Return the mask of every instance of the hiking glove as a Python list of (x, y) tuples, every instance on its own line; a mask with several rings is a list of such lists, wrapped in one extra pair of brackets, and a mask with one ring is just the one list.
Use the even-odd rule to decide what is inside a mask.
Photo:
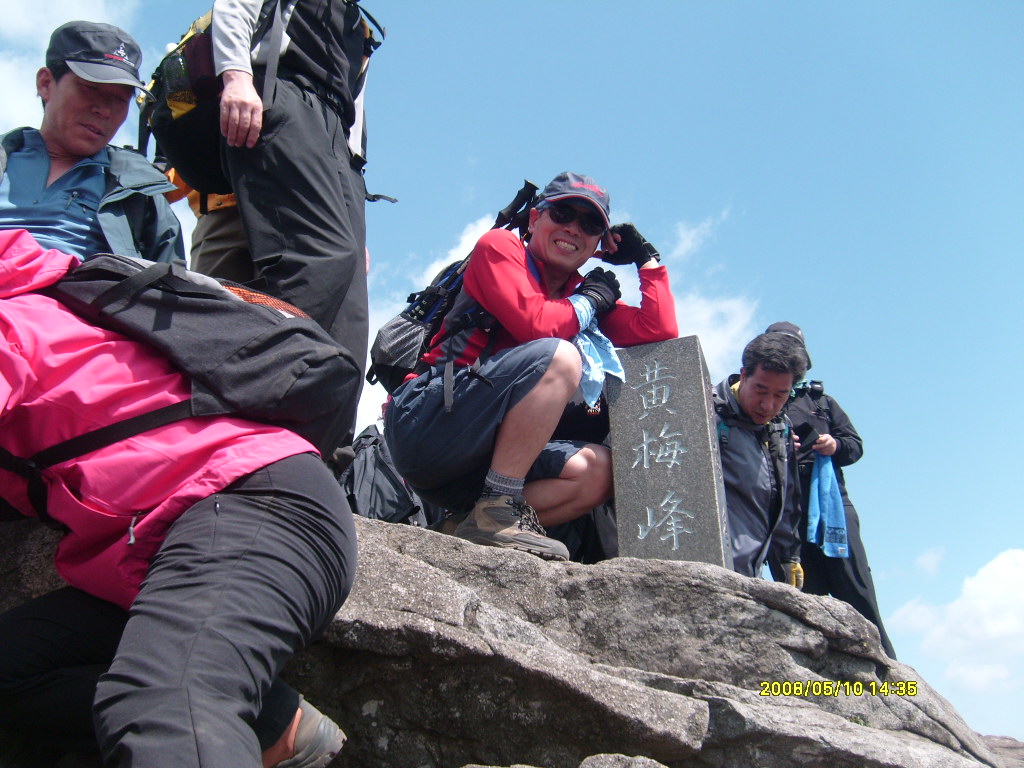
[(583, 281), (574, 292), (587, 298), (593, 303), (597, 316), (601, 317), (613, 308), (621, 293), (618, 281), (613, 273), (600, 267), (596, 267), (585, 276)]
[(653, 245), (643, 237), (632, 223), (622, 223), (612, 227), (611, 232), (620, 236), (617, 250), (611, 254), (605, 253), (601, 259), (607, 263), (618, 265), (635, 264), (638, 268), (651, 259), (661, 262), (660, 255)]
[(804, 585), (804, 572), (800, 561), (791, 561), (784, 564), (787, 574), (787, 583), (796, 588), (802, 590)]

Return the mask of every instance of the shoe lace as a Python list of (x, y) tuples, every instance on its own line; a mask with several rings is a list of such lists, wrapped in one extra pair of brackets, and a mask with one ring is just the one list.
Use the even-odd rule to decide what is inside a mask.
[(514, 500), (509, 503), (519, 518), (518, 527), (523, 530), (528, 530), (543, 536), (547, 535), (546, 531), (540, 523), (537, 517), (536, 512), (531, 506), (522, 501)]

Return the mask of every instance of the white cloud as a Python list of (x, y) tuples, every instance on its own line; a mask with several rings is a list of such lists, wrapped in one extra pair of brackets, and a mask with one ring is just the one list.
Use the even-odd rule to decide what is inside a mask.
[(1024, 661), (1024, 593), (1019, 587), (1024, 581), (1024, 549), (1010, 549), (1001, 553), (962, 583), (960, 595), (949, 604), (932, 606), (917, 598), (900, 607), (887, 622), (892, 628), (920, 636), (920, 649), (947, 664), (945, 673), (949, 680), (965, 689), (980, 693), (997, 681), (1003, 690), (1020, 689), (1024, 684), (1021, 668)]
[(915, 565), (927, 575), (932, 576), (937, 574), (944, 558), (945, 554), (945, 547), (935, 547), (924, 552), (916, 558)]
[(114, 24), (131, 31), (130, 23), (134, 18), (139, 5), (138, 0), (50, 0), (40, 5), (29, 3), (5, 3), (3, 23), (0, 27), (0, 42), (7, 48), (37, 53), (37, 67), (42, 65), (42, 59), (52, 31), (58, 26), (69, 21), (84, 19), (92, 21)]
[(716, 216), (706, 218), (695, 226), (685, 222), (677, 222), (676, 227), (676, 242), (672, 248), (667, 254), (668, 259), (681, 261), (689, 258), (696, 254), (704, 244), (713, 237), (717, 228), (728, 219), (730, 209), (726, 208)]
[(417, 289), (429, 284), (433, 279), (444, 267), (453, 262), (464, 258), (470, 253), (479, 238), (492, 227), (494, 219), (493, 215), (485, 215), (466, 225), (460, 234), (456, 245), (443, 256), (428, 264), (419, 275), (413, 279)]
[(0, 91), (0, 114), (3, 114), (3, 124), (0, 128), (0, 134), (15, 127), (26, 126), (38, 127), (42, 119), (42, 106), (36, 95), (35, 76), (41, 65), (42, 55), (34, 56), (5, 52), (4, 60), (0, 62), (0, 81), (6, 85)]
[(703, 246), (715, 236), (717, 229), (729, 218), (729, 209), (725, 208), (718, 215), (708, 217), (695, 225), (682, 221), (675, 224), (675, 240), (667, 250), (665, 260), (670, 269), (670, 278), (677, 287), (675, 291), (677, 318), (681, 336), (698, 335), (712, 381), (716, 382), (739, 369), (740, 355), (745, 344), (758, 333), (754, 321), (758, 305), (757, 301), (746, 297), (710, 296), (703, 293), (697, 288), (684, 293), (677, 291), (683, 279), (678, 268), (683, 261), (693, 261)]
[(676, 294), (676, 312), (681, 336), (697, 335), (712, 379), (714, 383), (739, 370), (741, 353), (745, 345), (756, 335), (754, 319), (758, 304), (756, 300), (738, 297), (714, 298), (693, 292), (685, 294)]

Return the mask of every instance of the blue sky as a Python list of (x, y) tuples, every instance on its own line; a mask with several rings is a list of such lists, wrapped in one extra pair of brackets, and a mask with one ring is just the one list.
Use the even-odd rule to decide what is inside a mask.
[[(683, 335), (698, 334), (715, 381), (737, 369), (743, 344), (773, 321), (788, 319), (804, 328), (818, 377), (848, 412), (865, 440), (866, 457), (847, 471), (848, 488), (860, 512), (882, 610), (899, 657), (953, 703), (976, 731), (1024, 738), (1019, 702), (1024, 690), (1024, 538), (1017, 403), (1024, 371), (1019, 350), (1024, 244), (1024, 3), (923, 1), (850, 3), (584, 0), (498, 2), (490, 0), (363, 1), (388, 30), (388, 39), (373, 58), (368, 84), (369, 190), (400, 198), (399, 204), (373, 203), (368, 211), (373, 319), (378, 326), (444, 262), (464, 253), (526, 177), (542, 185), (562, 169), (589, 173), (610, 189), (614, 220), (631, 220), (661, 251), (670, 270)], [(40, 122), (32, 78), (53, 27), (74, 17), (117, 23), (138, 36), (150, 72), (162, 49), (210, 5), (208, 0), (51, 0), (44, 6), (7, 8), (0, 33), (3, 127)], [(373, 389), (364, 395), (361, 422), (369, 424), (383, 397)]]

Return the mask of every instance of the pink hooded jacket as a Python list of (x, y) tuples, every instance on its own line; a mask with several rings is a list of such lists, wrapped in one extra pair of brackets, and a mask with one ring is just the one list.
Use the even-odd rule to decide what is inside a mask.
[[(221, 490), (238, 479), (279, 459), (316, 450), (302, 438), (282, 428), (228, 417), (186, 420), (157, 428), (46, 470), (49, 515), (69, 528), (55, 551), (56, 569), (69, 584), (126, 608), (132, 601), (170, 525), (194, 503)], [(0, 446), (24, 458), (81, 433), (188, 398), (189, 382), (173, 365), (144, 344), (89, 324), (54, 300), (33, 291), (55, 282), (78, 262), (75, 257), (41, 247), (23, 229), (0, 232)], [(24, 515), (34, 516), (23, 479), (0, 468), (0, 496)]]

